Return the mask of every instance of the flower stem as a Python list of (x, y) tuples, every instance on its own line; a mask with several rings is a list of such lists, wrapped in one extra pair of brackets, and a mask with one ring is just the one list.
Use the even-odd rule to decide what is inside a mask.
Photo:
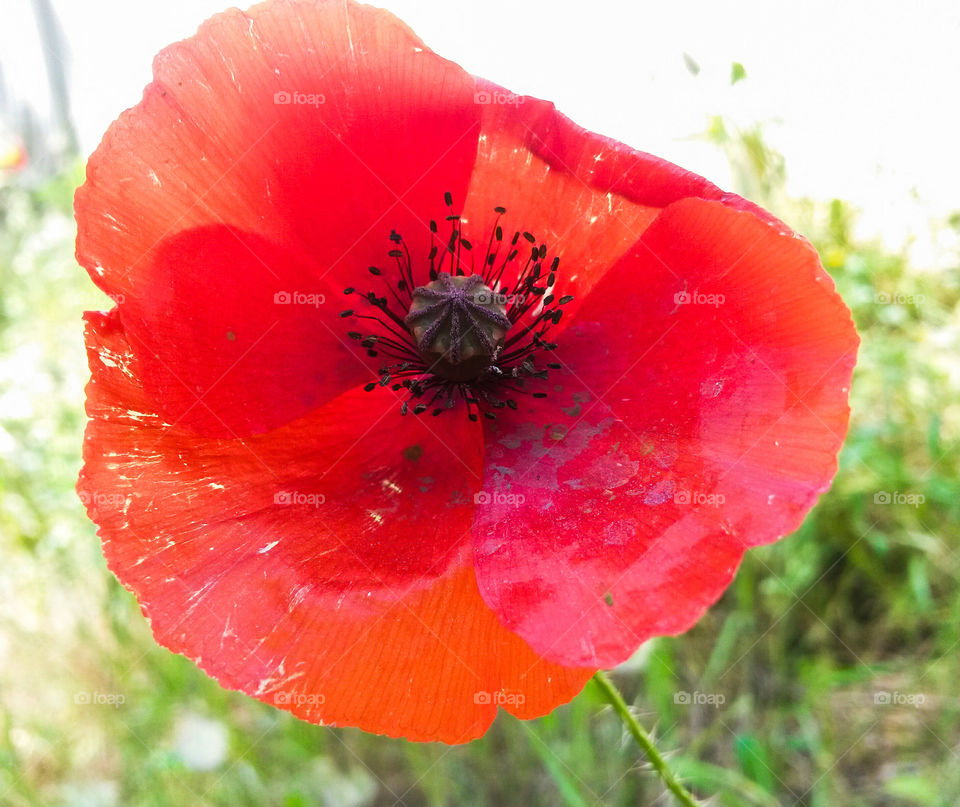
[(620, 718), (623, 724), (638, 744), (652, 766), (657, 772), (666, 787), (684, 807), (699, 807), (694, 797), (681, 785), (667, 765), (653, 741), (631, 712), (621, 693), (616, 686), (603, 671), (598, 671), (593, 678), (594, 682)]

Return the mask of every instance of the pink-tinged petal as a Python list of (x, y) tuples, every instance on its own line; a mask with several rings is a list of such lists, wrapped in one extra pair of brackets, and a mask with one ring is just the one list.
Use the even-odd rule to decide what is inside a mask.
[(858, 340), (849, 314), (810, 244), (775, 224), (719, 202), (687, 199), (669, 205), (622, 260), (600, 281), (562, 337), (555, 356), (565, 369), (551, 372), (545, 400), (523, 398), (519, 412), (501, 414), (488, 429), (484, 491), (489, 503), (478, 508), (474, 534), (477, 574), (482, 595), (508, 629), (514, 630), (542, 655), (562, 664), (613, 666), (651, 636), (684, 632), (727, 587), (746, 548), (775, 540), (794, 529), (832, 479), (848, 421), (848, 391)]
[(471, 563), (470, 530), (482, 465), (481, 429), (464, 418), (401, 418), (395, 396), (387, 389), (349, 391), (309, 415), (265, 434), (243, 439), (207, 438), (168, 423), (151, 408), (151, 397), (139, 381), (134, 353), (118, 314), (88, 314), (87, 342), (92, 374), (87, 405), (89, 421), (78, 491), (98, 529), (110, 569), (136, 596), (159, 643), (190, 658), (221, 683), (313, 721), (422, 740), (466, 741), (485, 733), (500, 703), (527, 718), (545, 713), (577, 693), (592, 670), (569, 670), (539, 659), (521, 639), (503, 628), (479, 596)]

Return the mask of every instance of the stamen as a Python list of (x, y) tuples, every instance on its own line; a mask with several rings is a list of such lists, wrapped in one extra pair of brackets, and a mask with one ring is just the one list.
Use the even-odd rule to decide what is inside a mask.
[[(378, 379), (365, 385), (366, 391), (389, 386), (393, 391), (408, 393), (400, 407), (401, 413), (419, 415), (431, 408), (434, 417), (462, 402), (470, 421), (477, 422), (481, 413), (485, 419), (496, 420), (495, 409), (519, 409), (513, 394), (545, 398), (547, 392), (526, 390), (525, 381), (546, 379), (550, 370), (559, 370), (562, 364), (553, 361), (538, 369), (536, 355), (553, 350), (558, 346), (544, 339), (551, 326), (560, 323), (562, 307), (572, 301), (573, 295), (555, 296), (560, 258), (554, 257), (546, 270), (547, 246), (528, 231), (518, 229), (509, 241), (506, 257), (500, 255), (505, 241), (501, 221), (507, 210), (498, 206), (481, 265), (477, 270), (472, 243), (462, 235), (462, 217), (454, 211), (452, 193), (443, 194), (451, 230), (440, 251), (437, 222), (429, 221), (431, 240), (423, 286), (417, 284), (410, 252), (400, 233), (391, 230), (388, 257), (396, 262), (395, 273), (373, 266), (367, 272), (386, 286), (386, 295), (344, 288), (344, 295), (355, 294), (377, 310), (375, 314), (360, 313), (354, 308), (341, 312), (341, 317), (375, 322), (380, 333), (348, 332), (348, 337), (361, 345), (370, 357), (382, 356), (396, 363), (381, 366)], [(530, 247), (522, 266), (517, 266), (521, 237)], [(509, 270), (516, 273), (512, 286), (502, 283)], [(463, 264), (469, 254), (470, 266)]]

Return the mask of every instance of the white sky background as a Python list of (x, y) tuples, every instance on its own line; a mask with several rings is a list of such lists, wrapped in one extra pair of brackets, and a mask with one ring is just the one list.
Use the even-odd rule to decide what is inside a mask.
[[(716, 148), (692, 139), (718, 113), (742, 126), (765, 120), (767, 140), (786, 156), (790, 193), (824, 199), (843, 197), (863, 209), (862, 228), (895, 246), (960, 207), (960, 3), (937, 0), (918, 2), (714, 0), (664, 2), (599, 0), (571, 3), (527, 0), (382, 0), (438, 53), (514, 91), (549, 99), (580, 125), (679, 163), (728, 188), (730, 181), (725, 160)], [(68, 42), (73, 111), (84, 152), (92, 150), (113, 117), (136, 102), (150, 77), (151, 57), (166, 44), (192, 34), (203, 19), (227, 6), (230, 0), (53, 0)], [(0, 61), (16, 96), (47, 110), (46, 79), (29, 0), (0, 0)], [(735, 60), (746, 66), (747, 79), (731, 87), (730, 67)], [(695, 78), (684, 65), (683, 52), (689, 53), (702, 68)]]

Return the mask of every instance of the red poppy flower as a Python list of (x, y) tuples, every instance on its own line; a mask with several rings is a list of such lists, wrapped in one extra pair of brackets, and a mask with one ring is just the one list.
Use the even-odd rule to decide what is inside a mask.
[(91, 158), (76, 200), (78, 260), (118, 305), (109, 313), (88, 313), (88, 424), (79, 489), (97, 526), (110, 567), (138, 599), (159, 643), (192, 659), (221, 683), (315, 721), (425, 740), (464, 741), (484, 733), (500, 705), (522, 719), (540, 715), (574, 696), (595, 669), (618, 664), (650, 636), (683, 632), (722, 594), (746, 549), (791, 532), (831, 481), (848, 419), (847, 394), (857, 343), (851, 319), (811, 246), (766, 212), (673, 165), (581, 129), (544, 101), (512, 95), (433, 53), (388, 12), (348, 3), (278, 1), (213, 17), (194, 37), (162, 51), (141, 102), (116, 120)]

